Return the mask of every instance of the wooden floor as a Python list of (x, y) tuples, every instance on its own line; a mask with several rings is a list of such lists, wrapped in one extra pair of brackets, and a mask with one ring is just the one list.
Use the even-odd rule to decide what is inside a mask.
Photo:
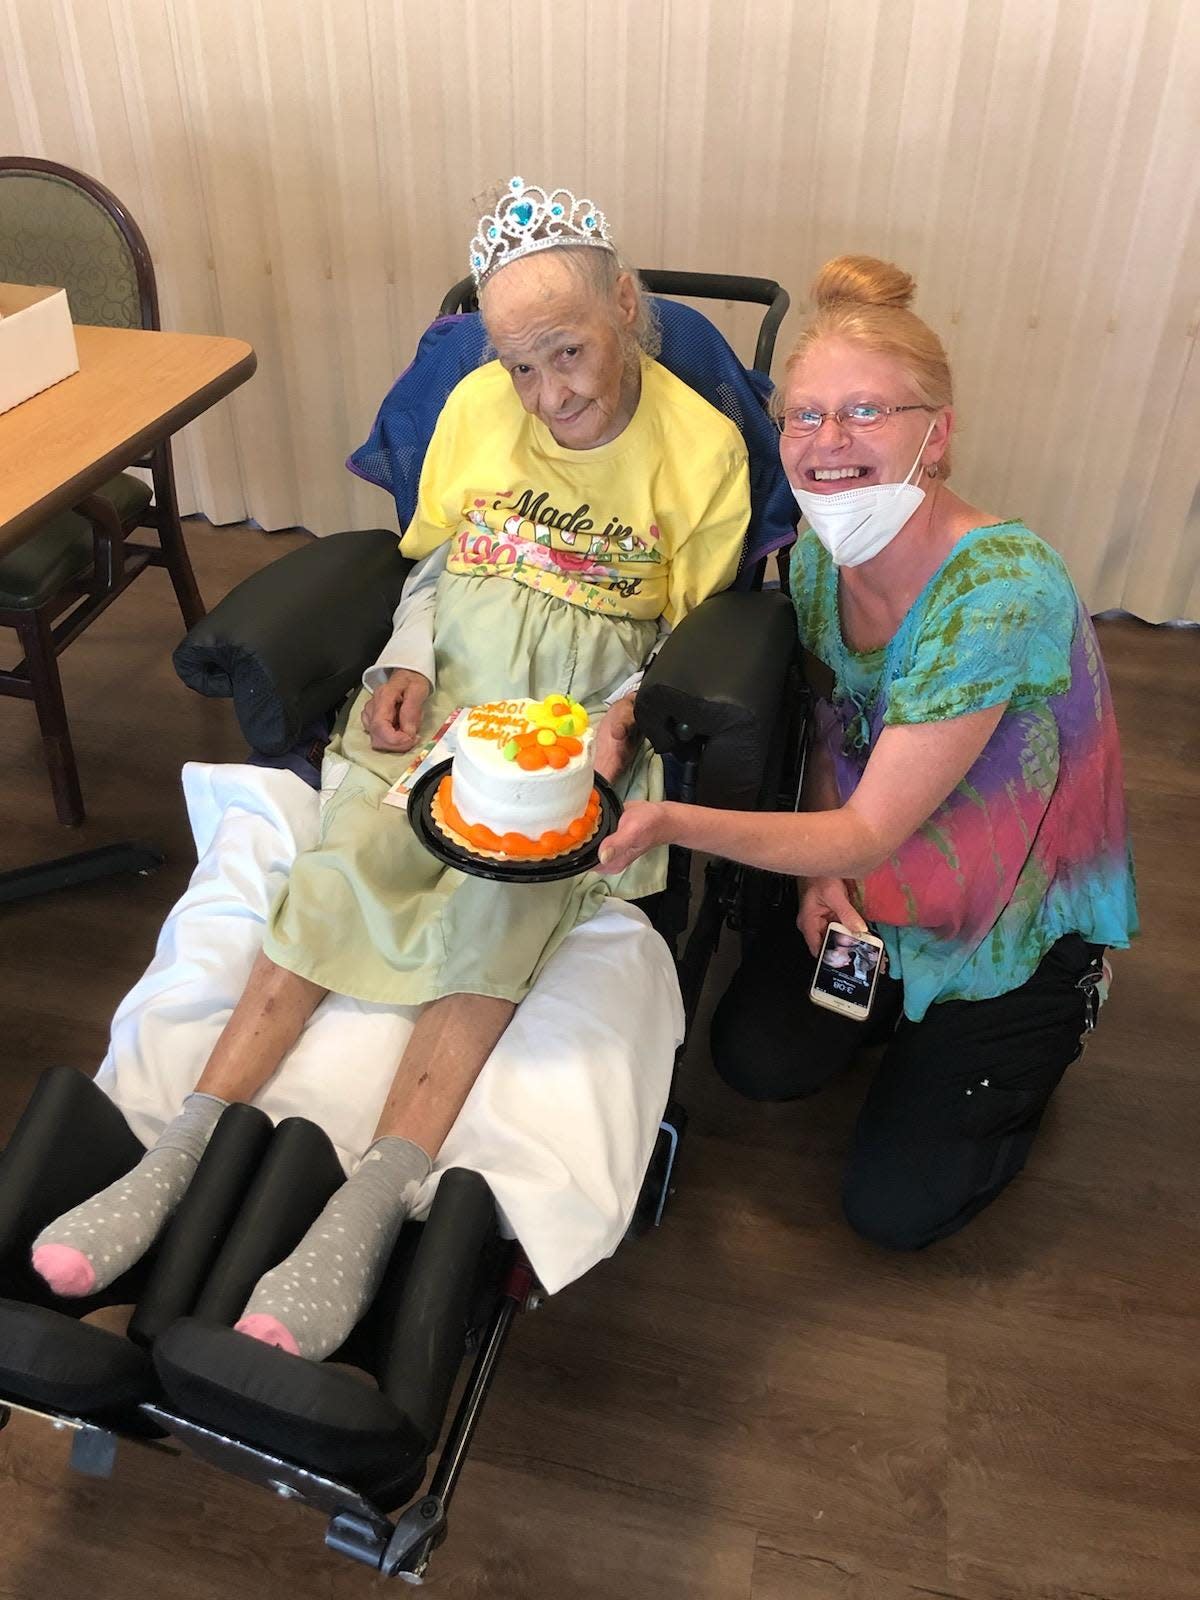
[[(517, 1324), (453, 1511), (452, 1532), (430, 1571), (442, 1595), (520, 1600), (1019, 1600), (1195, 1600), (1200, 1593), (1200, 1070), (1200, 972), (1196, 886), (1200, 871), (1200, 634), (1119, 622), (1101, 630), (1124, 737), (1146, 936), (1123, 956), (1102, 1028), (1056, 1098), (1028, 1172), (964, 1234), (911, 1259), (882, 1253), (851, 1237), (837, 1213), (837, 1178), (863, 1076), (808, 1104), (774, 1108), (743, 1104), (713, 1078), (699, 1031), (682, 1086), (692, 1114), (681, 1186), (663, 1228)], [(149, 957), (160, 920), (189, 877), (190, 849), (176, 774), (184, 758), (235, 759), (243, 749), (226, 705), (189, 695), (170, 674), (169, 652), (181, 629), (164, 576), (151, 572), (63, 660), (90, 822), (74, 835), (53, 824), (30, 707), (1, 701), (0, 865), (132, 835), (160, 841), (170, 861), (155, 877), (94, 886), (0, 912), (4, 1063), (0, 1075), (0, 1139), (8, 1132), (38, 1072), (56, 1062), (93, 1067), (103, 1053), (109, 1014)], [(0, 1436), (0, 1597), (253, 1595), (258, 1600), (326, 1600), (378, 1592), (384, 1582), (323, 1549), (321, 1520), (191, 1462), (125, 1446), (110, 1482), (70, 1475), (64, 1436), (20, 1416)], [(300, 539), (195, 526), (190, 537), (207, 599)]]

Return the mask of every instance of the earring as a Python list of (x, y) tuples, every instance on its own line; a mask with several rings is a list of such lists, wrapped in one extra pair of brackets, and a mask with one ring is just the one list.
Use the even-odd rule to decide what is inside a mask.
[(930, 463), (925, 466), (925, 475), (930, 479), (935, 479), (938, 475), (938, 463)]

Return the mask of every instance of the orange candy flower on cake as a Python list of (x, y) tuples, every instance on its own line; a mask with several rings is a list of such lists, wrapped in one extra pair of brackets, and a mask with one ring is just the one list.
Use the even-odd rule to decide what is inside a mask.
[(515, 762), (524, 771), (533, 772), (544, 768), (561, 769), (566, 767), (572, 758), (582, 753), (583, 746), (579, 737), (588, 727), (589, 719), (585, 707), (561, 694), (552, 694), (528, 709), (528, 720), (534, 726), (508, 740), (502, 750), (503, 758)]

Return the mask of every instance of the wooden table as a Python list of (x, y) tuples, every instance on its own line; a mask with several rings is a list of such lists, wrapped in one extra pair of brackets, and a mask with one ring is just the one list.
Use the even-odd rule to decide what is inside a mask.
[(0, 416), (0, 554), (20, 543), (53, 515), (71, 507), (252, 376), (257, 360), (249, 344), (233, 338), (168, 332), (76, 326), (80, 371)]
[[(255, 353), (245, 341), (224, 337), (77, 325), (75, 331), (81, 370), (0, 416), (0, 554), (20, 544), (55, 514), (73, 506), (252, 376), (256, 366)], [(8, 902), (124, 870), (145, 871), (161, 862), (161, 856), (149, 846), (120, 843), (0, 874), (0, 902)]]

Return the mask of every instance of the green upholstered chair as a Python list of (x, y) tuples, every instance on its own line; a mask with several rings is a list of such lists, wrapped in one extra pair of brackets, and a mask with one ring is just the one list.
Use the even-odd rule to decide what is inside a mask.
[[(56, 517), (0, 559), (0, 626), (14, 629), (22, 658), (13, 669), (0, 671), (0, 694), (34, 700), (59, 821), (80, 824), (84, 810), (56, 658), (148, 565), (166, 566), (188, 629), (205, 615), (180, 526), (169, 442), (164, 442), (136, 466), (149, 469), (152, 487), (130, 472), (114, 477), (72, 510)], [(85, 175), (52, 162), (17, 156), (0, 158), (0, 281), (65, 287), (74, 323), (156, 329), (160, 326), (155, 278), (146, 241), (130, 213), (107, 188)], [(158, 545), (129, 544), (127, 537), (137, 527), (156, 528)]]

